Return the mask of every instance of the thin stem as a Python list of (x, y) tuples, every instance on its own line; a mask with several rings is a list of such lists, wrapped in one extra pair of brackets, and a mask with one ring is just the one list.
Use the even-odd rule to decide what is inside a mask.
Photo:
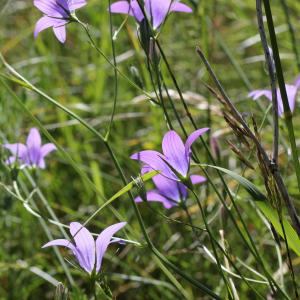
[(273, 153), (272, 160), (273, 158), (273, 163), (278, 164), (279, 139), (279, 131), (278, 108), (278, 101), (276, 87), (276, 72), (274, 68), (273, 56), (271, 54), (270, 49), (268, 45), (267, 39), (264, 27), (262, 8), (262, 4), (261, 0), (256, 0), (257, 17), (260, 36), (264, 52), (269, 74), (272, 95), (273, 121), (273, 132), (274, 136), (273, 143)]
[[(111, 130), (113, 123), (117, 105), (118, 89), (118, 75), (116, 57), (115, 45), (114, 43), (113, 34), (112, 19), (111, 12), (109, 9), (109, 19), (110, 27), (111, 45), (113, 58), (114, 72), (114, 76), (115, 80), (114, 85), (114, 94), (113, 107), (107, 132), (105, 136), (105, 139), (108, 140), (111, 132)], [(111, 0), (108, 0), (108, 2), (109, 8), (111, 4)]]
[[(127, 181), (120, 165), (110, 145), (106, 139), (94, 128), (74, 113), (60, 104), (55, 100), (37, 88), (21, 75), (11, 66), (5, 61), (3, 57), (0, 52), (0, 60), (4, 65), (10, 72), (24, 83), (26, 87), (30, 89), (40, 95), (48, 101), (71, 116), (78, 121), (92, 133), (100, 140), (104, 143), (124, 184), (126, 185)], [(131, 192), (128, 192), (136, 215), (142, 231), (144, 237), (150, 250), (167, 266), (171, 268), (174, 271), (193, 285), (206, 293), (215, 299), (221, 299), (218, 295), (204, 285), (188, 275), (179, 268), (172, 263), (165, 257), (155, 248), (148, 235), (141, 215), (134, 200), (134, 198)]]
[[(256, 259), (259, 260), (269, 281), (271, 287), (274, 291), (273, 287), (273, 283), (280, 289), (277, 284), (269, 273), (266, 269), (262, 260), (257, 250), (254, 242), (252, 238), (247, 229), (247, 227), (242, 217), (240, 212), (237, 207), (230, 191), (221, 173), (218, 170), (217, 172), (224, 186), (227, 193), (228, 194), (241, 222), (247, 234), (249, 240), (251, 244), (250, 248), (247, 240), (246, 240), (239, 227), (236, 223), (236, 221), (232, 215), (230, 210), (220, 194), (216, 188), (214, 188), (224, 206), (228, 212), (233, 222), (236, 226), (237, 230), (240, 232), (241, 236), (253, 254)], [(189, 111), (182, 94), (176, 79), (173, 73), (165, 55), (158, 41), (156, 41), (164, 62), (166, 65), (169, 73), (177, 90), (183, 105), (189, 118), (195, 129), (198, 129)], [(205, 148), (210, 158), (214, 165), (217, 165), (206, 143), (202, 137), (200, 137), (201, 141)], [(210, 183), (214, 186), (213, 182), (209, 178), (208, 173), (204, 170), (203, 170), (208, 179)], [(237, 111), (235, 112), (240, 116), (241, 120), (243, 120)], [(224, 90), (222, 89), (224, 95), (226, 95)], [(212, 71), (212, 73), (217, 81), (215, 76)], [(199, 161), (196, 156), (196, 161)], [(218, 86), (222, 88), (221, 85)]]
[(293, 122), (293, 116), (289, 104), (285, 83), (281, 62), (274, 25), (272, 13), (270, 4), (269, 0), (263, 0), (268, 26), (270, 37), (274, 58), (279, 87), (283, 104), (284, 112), (284, 118), (288, 132), (291, 148), (293, 161), (297, 179), (298, 188), (300, 192), (300, 165), (298, 152), (296, 144)]
[(191, 190), (191, 191), (193, 195), (196, 200), (198, 206), (200, 210), (202, 218), (209, 236), (211, 244), (214, 254), (217, 265), (227, 289), (229, 299), (233, 299), (233, 293), (228, 282), (226, 277), (223, 271), (220, 260), (219, 259), (215, 244), (215, 240), (208, 224), (206, 218), (203, 208), (201, 204), (200, 200), (194, 190)]
[[(164, 256), (158, 251), (152, 242), (147, 232), (146, 228), (139, 210), (134, 200), (133, 194), (129, 190), (128, 194), (130, 198), (133, 207), (143, 234), (149, 248), (163, 263), (189, 282), (212, 297), (214, 299), (221, 299), (219, 296), (209, 289), (207, 287), (188, 275), (179, 268), (172, 263)], [(124, 174), (122, 169), (112, 149), (107, 141), (105, 141), (105, 145), (124, 184), (126, 185), (127, 181)]]
[(158, 105), (160, 104), (156, 101), (156, 100), (152, 98), (150, 94), (146, 92), (139, 86), (127, 76), (116, 66), (110, 60), (96, 44), (89, 30), (88, 25), (78, 20), (77, 21), (84, 29), (92, 45), (96, 50), (108, 63), (110, 65), (132, 86), (138, 90), (146, 96), (147, 96), (149, 100)]
[(299, 73), (300, 71), (300, 57), (299, 52), (297, 47), (297, 43), (295, 34), (295, 30), (293, 25), (290, 20), (290, 15), (288, 6), (286, 2), (286, 0), (280, 0), (286, 19), (286, 21), (288, 25), (290, 35), (292, 46), (294, 52), (298, 70)]
[(281, 195), (284, 200), (290, 216), (294, 227), (299, 237), (300, 235), (300, 224), (298, 216), (292, 200), (289, 196), (287, 189), (284, 183), (280, 173), (276, 164), (271, 164), (268, 155), (265, 150), (256, 136), (251, 130), (237, 109), (236, 109), (231, 100), (226, 93), (224, 89), (213, 70), (206, 58), (204, 54), (198, 46), (196, 51), (203, 62), (222, 96), (225, 102), (227, 107), (235, 118), (241, 124), (247, 135), (254, 143), (265, 165), (265, 166), (269, 167), (270, 171), (274, 178), (279, 190)]

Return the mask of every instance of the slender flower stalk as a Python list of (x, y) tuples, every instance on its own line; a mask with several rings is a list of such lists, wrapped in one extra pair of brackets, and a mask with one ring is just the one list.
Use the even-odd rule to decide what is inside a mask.
[[(264, 25), (262, 9), (262, 5), (260, 1), (256, 1), (256, 7), (258, 24), (262, 45), (265, 55), (266, 62), (268, 69), (270, 79), (271, 93), (271, 99), (273, 110), (273, 148), (272, 163), (276, 165), (278, 161), (279, 145), (279, 122), (278, 118), (283, 110), (282, 104), (282, 100), (280, 97), (280, 91), (279, 94), (277, 89), (276, 91), (276, 74), (273, 57), (271, 51), (270, 46), (269, 48), (268, 43)], [(292, 103), (289, 103), (290, 107), (291, 107)], [(296, 94), (294, 97), (295, 98)]]
[(272, 12), (270, 4), (268, 0), (263, 0), (269, 32), (272, 49), (273, 51), (274, 59), (280, 92), (281, 94), (284, 111), (284, 118), (287, 130), (288, 130), (289, 139), (291, 147), (292, 156), (298, 184), (298, 188), (300, 191), (300, 165), (298, 151), (296, 143), (295, 133), (293, 121), (293, 116), (290, 109), (288, 97), (281, 63), (277, 41), (274, 25)]
[(4, 144), (3, 147), (9, 150), (13, 154), (6, 160), (6, 164), (10, 165), (20, 160), (21, 166), (26, 167), (39, 168), (44, 169), (46, 166), (45, 161), (45, 157), (50, 153), (55, 150), (56, 150), (56, 146), (52, 143), (48, 143), (43, 145), (41, 143), (41, 137), (39, 132), (37, 128), (32, 128), (29, 133), (27, 139), (26, 144), (19, 143), (9, 144)]

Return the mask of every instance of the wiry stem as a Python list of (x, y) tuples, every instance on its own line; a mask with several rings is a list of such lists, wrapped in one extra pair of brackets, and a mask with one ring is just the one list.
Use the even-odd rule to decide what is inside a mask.
[(281, 6), (282, 4), (283, 10), (285, 15), (289, 30), (292, 46), (294, 52), (298, 70), (299, 73), (300, 71), (300, 55), (297, 47), (297, 43), (295, 35), (295, 31), (294, 27), (291, 22), (290, 19), (289, 9), (287, 5), (286, 0), (280, 0)]
[(282, 198), (285, 202), (287, 209), (292, 221), (292, 223), (299, 237), (300, 235), (300, 224), (297, 212), (292, 201), (289, 196), (288, 192), (276, 164), (275, 165), (271, 163), (268, 155), (265, 150), (256, 136), (249, 127), (239, 112), (235, 107), (223, 88), (206, 58), (204, 54), (198, 46), (196, 50), (206, 67), (214, 82), (218, 88), (225, 102), (229, 109), (235, 119), (241, 124), (247, 135), (254, 143), (263, 160), (265, 165), (269, 167), (272, 174), (277, 185)]
[(276, 72), (274, 67), (274, 63), (273, 56), (270, 51), (268, 44), (264, 26), (261, 0), (257, 0), (256, 3), (257, 16), (259, 31), (264, 52), (269, 74), (272, 95), (273, 113), (273, 131), (274, 135), (273, 142), (273, 154), (272, 159), (274, 164), (278, 164), (278, 159), (279, 137), (279, 131), (278, 108), (278, 101), (276, 87)]
[(279, 86), (284, 110), (284, 118), (288, 132), (290, 144), (291, 144), (291, 148), (294, 166), (296, 174), (299, 192), (300, 190), (300, 165), (298, 152), (296, 144), (294, 129), (293, 122), (293, 116), (289, 104), (285, 83), (283, 72), (281, 64), (281, 61), (278, 48), (276, 35), (274, 27), (273, 18), (269, 0), (263, 0), (268, 26), (275, 64), (278, 81)]

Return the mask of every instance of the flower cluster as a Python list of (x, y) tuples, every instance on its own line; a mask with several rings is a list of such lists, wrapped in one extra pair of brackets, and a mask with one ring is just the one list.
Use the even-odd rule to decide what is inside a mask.
[[(34, 36), (37, 37), (40, 32), (52, 26), (55, 35), (62, 44), (66, 41), (66, 25), (71, 22), (78, 21), (75, 15), (75, 11), (88, 3), (84, 0), (34, 0), (34, 5), (45, 15), (40, 18), (36, 24), (34, 32)], [(124, 0), (125, 1), (119, 1), (112, 3), (108, 10), (112, 13), (126, 14), (134, 17), (139, 24), (146, 16), (152, 24), (154, 30), (157, 30), (163, 23), (170, 12), (180, 12), (191, 13), (192, 9), (178, 0), (145, 0), (143, 10), (137, 0), (132, 0), (128, 1)]]
[[(163, 154), (153, 150), (147, 150), (136, 153), (131, 156), (132, 159), (141, 161), (143, 164), (142, 173), (145, 173), (151, 170), (156, 170), (161, 172), (160, 174), (152, 178), (157, 189), (147, 192), (147, 201), (157, 201), (162, 203), (165, 208), (170, 208), (185, 200), (187, 196), (187, 185), (189, 188), (193, 185), (202, 183), (206, 180), (203, 176), (195, 175), (189, 175), (190, 163), (192, 151), (191, 150), (192, 144), (202, 135), (210, 129), (208, 128), (203, 128), (195, 131), (188, 136), (185, 145), (179, 135), (173, 130), (166, 133), (163, 138), (162, 145)], [(139, 196), (135, 201), (140, 202), (143, 201)]]

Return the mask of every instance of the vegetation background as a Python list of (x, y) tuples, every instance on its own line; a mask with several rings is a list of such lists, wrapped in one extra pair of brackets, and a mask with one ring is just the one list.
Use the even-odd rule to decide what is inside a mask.
[[(252, 113), (259, 126), (263, 121), (261, 136), (264, 145), (268, 150), (272, 149), (271, 111), (264, 117), (269, 101), (261, 99), (258, 104), (247, 97), (249, 90), (268, 87), (269, 82), (257, 26), (255, 0), (220, 0), (202, 1), (183, 1), (194, 8), (193, 14), (171, 14), (160, 35), (160, 41), (198, 127), (211, 127), (210, 134), (205, 137), (210, 145), (212, 138), (218, 142), (218, 164), (246, 177), (264, 193), (264, 182), (259, 174), (255, 155), (243, 152), (254, 168), (247, 168), (230, 149), (227, 141), (238, 142), (223, 118), (220, 104), (203, 83), (213, 84), (195, 51), (196, 46), (200, 46), (207, 56), (227, 92), (248, 121)], [(30, 127), (38, 127), (44, 132), (43, 141), (47, 141), (50, 135), (67, 152), (57, 151), (47, 158), (47, 169), (39, 172), (22, 171), (18, 179), (20, 192), (26, 198), (36, 187), (37, 191), (32, 197), (40, 214), (52, 218), (46, 206), (50, 206), (60, 222), (67, 225), (73, 221), (83, 222), (100, 206), (124, 186), (103, 144), (73, 118), (18, 82), (9, 79), (5, 66), (0, 64), (0, 143), (24, 141)], [(0, 0), (0, 51), (8, 63), (33, 84), (104, 134), (109, 122), (113, 104), (115, 75), (113, 69), (91, 45), (84, 30), (77, 24), (69, 24), (67, 30), (67, 42), (61, 45), (50, 30), (46, 30), (35, 40), (33, 36), (34, 25), (41, 15), (30, 0)], [(57, 280), (69, 287), (71, 299), (85, 299), (86, 280), (81, 270), (65, 262), (76, 283), (71, 286), (57, 257), (52, 249), (42, 250), (41, 246), (49, 240), (49, 232), (56, 238), (62, 237), (58, 226), (40, 220), (5, 190), (13, 185), (14, 174), (2, 164), (0, 172), (1, 187), (0, 200), (0, 299), (53, 299), (56, 289), (53, 285)], [(179, 299), (183, 297), (174, 284), (175, 277), (189, 299), (209, 299), (175, 274), (168, 273), (146, 247), (129, 244), (125, 246), (113, 246), (107, 254), (103, 264), (108, 284), (116, 299)], [(128, 157), (140, 149), (160, 149), (162, 136), (168, 129), (160, 108), (150, 104), (138, 90), (120, 76), (118, 80), (117, 108), (110, 141), (128, 180), (138, 175), (139, 165)], [(152, 241), (167, 258), (180, 268), (218, 293), (224, 293), (224, 284), (216, 266), (209, 258), (205, 250), (197, 250), (191, 228), (167, 220), (163, 215), (186, 222), (186, 214), (177, 208), (166, 211), (159, 203), (152, 203), (150, 208), (145, 204), (138, 205)], [(260, 267), (242, 243), (210, 185), (201, 185), (197, 190), (214, 235), (219, 239), (219, 230), (224, 229), (228, 253), (233, 257), (244, 276), (262, 280), (248, 268), (244, 264), (260, 272)], [(271, 273), (278, 271), (278, 249), (270, 231), (259, 215), (252, 199), (242, 188), (237, 190), (238, 183), (230, 177), (225, 177), (230, 189), (238, 192), (235, 196), (245, 223)], [(137, 82), (136, 71), (145, 91), (153, 92), (143, 53), (138, 41), (135, 22), (131, 17), (119, 32), (114, 42), (118, 66), (128, 77)], [(108, 0), (89, 0), (87, 6), (77, 12), (78, 17), (88, 24), (98, 47), (111, 59), (112, 55)], [(128, 222), (131, 230), (125, 231), (127, 238), (143, 243), (143, 238), (128, 195), (124, 194), (103, 210), (88, 226), (92, 231), (98, 233), (105, 227), (118, 221), (117, 216)], [(286, 17), (280, 0), (271, 1), (286, 82), (291, 83), (300, 71), (295, 56)], [(288, 146), (287, 134), (282, 120), (280, 120), (281, 135), (280, 164), (286, 185), (295, 199), (300, 200)], [(294, 27), (298, 52), (300, 37), (300, 1), (287, 1), (290, 13), (289, 20)], [(192, 129), (179, 101), (169, 74), (163, 66), (166, 83), (182, 120), (190, 133)], [(232, 277), (241, 299), (257, 299), (254, 293), (241, 279)], [(189, 210), (196, 225), (203, 227), (198, 206), (189, 198)], [(293, 115), (298, 143), (300, 138), (299, 103)], [(119, 15), (112, 15), (113, 31), (118, 29), (126, 17)], [(251, 283), (257, 291), (267, 296), (269, 289), (267, 284)], [(214, 170), (208, 169), (221, 193), (225, 190)], [(292, 285), (287, 265), (283, 284), (288, 292)], [(300, 276), (299, 257), (293, 254), (292, 258), (296, 275)], [(210, 162), (199, 142), (197, 146), (202, 162)], [(201, 234), (201, 242), (210, 250), (209, 238)], [(9, 154), (1, 148), (2, 162)], [(63, 249), (60, 254), (74, 261)], [(172, 114), (176, 129), (181, 133)], [(295, 201), (297, 210), (300, 202)]]

